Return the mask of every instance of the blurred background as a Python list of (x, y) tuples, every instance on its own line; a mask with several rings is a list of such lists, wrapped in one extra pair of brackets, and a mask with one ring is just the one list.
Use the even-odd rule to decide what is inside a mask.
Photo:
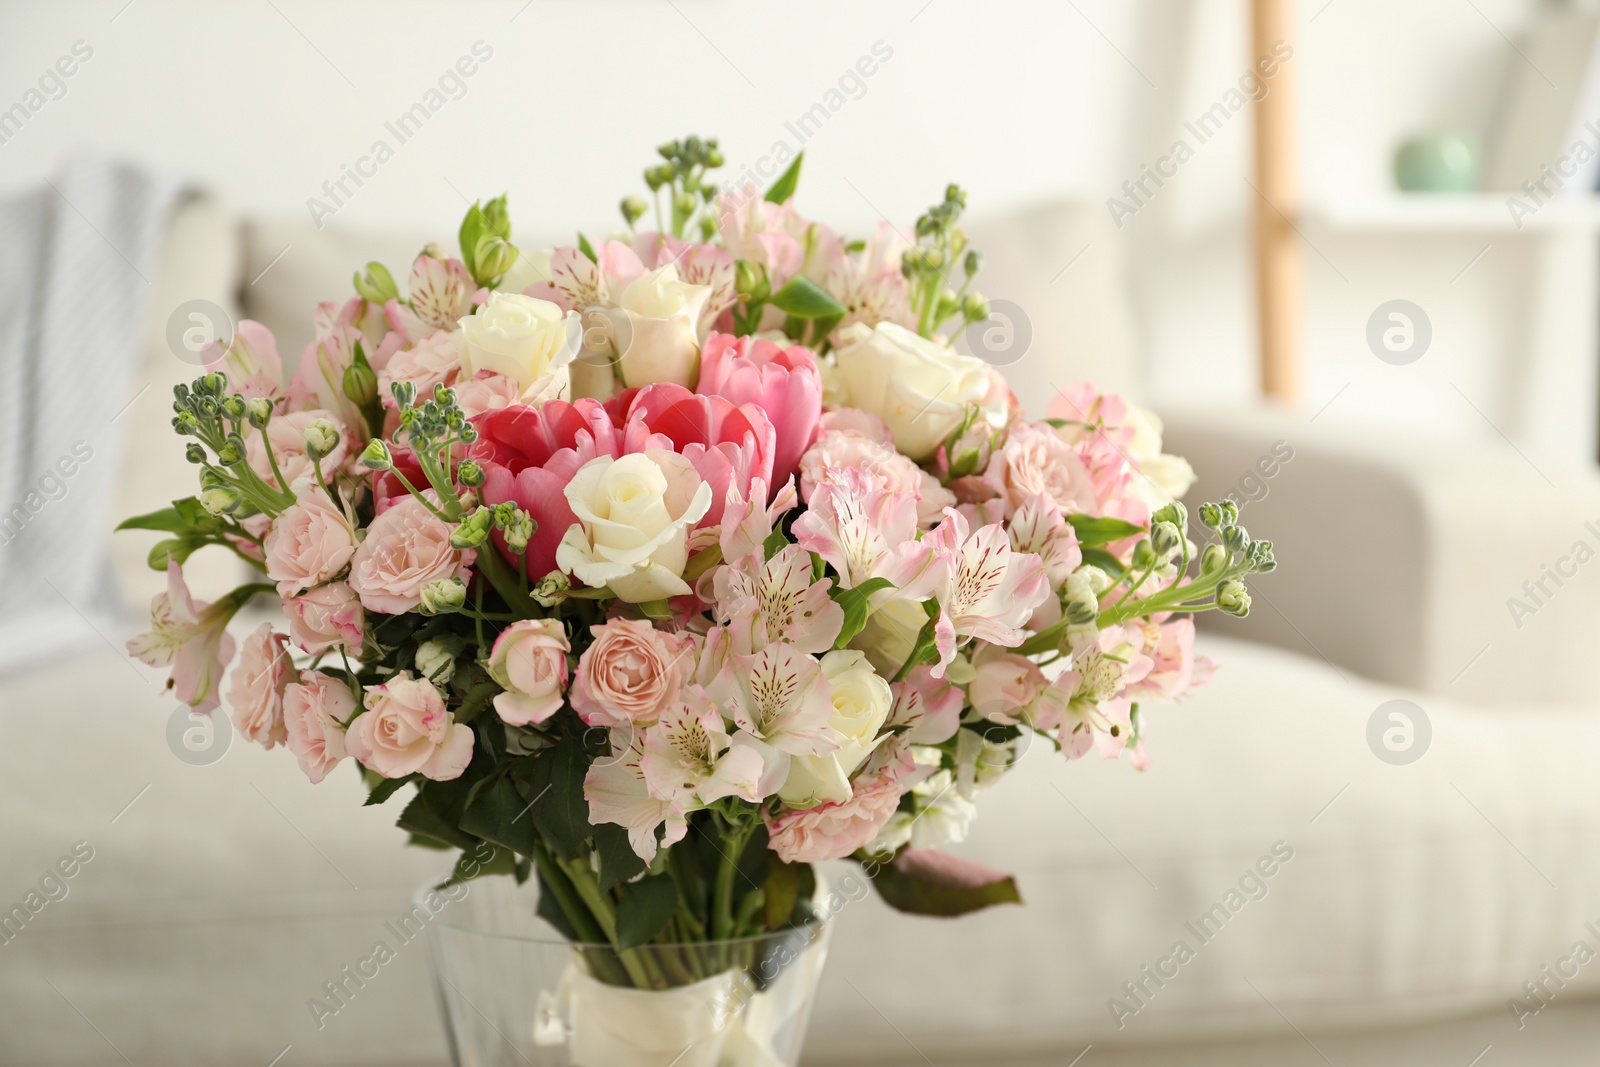
[[(894, 0), (775, 6), (735, 0), (100, 1), (0, 5), (0, 656), (0, 913), (0, 1017), (0, 1063), (443, 1064), (445, 1053), (420, 944), (342, 999), (324, 986), (371, 947), (437, 858), (403, 851), (391, 809), (359, 809), (355, 778), (308, 787), (287, 759), (191, 730), (152, 672), (119, 656), (160, 576), (142, 568), (152, 538), (109, 541), (114, 519), (192, 490), (164, 409), (171, 384), (194, 376), (197, 347), (246, 316), (269, 324), (291, 363), (318, 301), (346, 299), (351, 271), (375, 258), (400, 271), (425, 239), (450, 243), (467, 204), (506, 191), (518, 241), (531, 248), (609, 232), (659, 142), (692, 133), (720, 138), (727, 180), (767, 183), (801, 149), (800, 211), (857, 237), (886, 219), (902, 227), (960, 182), (996, 318), (961, 341), (1001, 367), (1033, 414), (1066, 381), (1087, 377), (1157, 411), (1201, 478), (1189, 501), (1234, 497), (1252, 533), (1277, 541), (1280, 571), (1260, 579), (1251, 619), (1203, 630), (1202, 645), (1224, 670), (1204, 693), (1153, 716), (1156, 765), (1144, 774), (1030, 752), (1024, 773), (986, 799), (967, 853), (1017, 870), (1030, 906), (945, 925), (855, 904), (843, 916), (810, 1046), (817, 1064), (1589, 1064), (1600, 1036), (1600, 634), (1589, 562), (1600, 541), (1600, 5), (1509, 0)], [(1287, 852), (1260, 896), (1233, 891), (1261, 859)], [(1221, 900), (1231, 918), (1204, 941), (1186, 926)], [(69, 855), (76, 871), (59, 894), (34, 890)], [(1197, 957), (1161, 979), (1178, 940)]]

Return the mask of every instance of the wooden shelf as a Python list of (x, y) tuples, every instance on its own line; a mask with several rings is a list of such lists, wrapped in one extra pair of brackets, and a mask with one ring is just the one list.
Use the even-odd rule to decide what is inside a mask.
[(1303, 215), (1307, 224), (1326, 231), (1389, 233), (1499, 233), (1515, 235), (1585, 232), (1600, 232), (1600, 194), (1561, 195), (1515, 220), (1507, 204), (1513, 193), (1395, 193), (1327, 200), (1307, 204)]

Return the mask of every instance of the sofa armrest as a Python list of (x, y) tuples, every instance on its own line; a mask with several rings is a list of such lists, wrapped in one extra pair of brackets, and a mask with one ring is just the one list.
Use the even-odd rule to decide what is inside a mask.
[(1369, 678), (1480, 703), (1527, 702), (1591, 703), (1600, 697), (1600, 612), (1594, 610), (1600, 567), (1584, 565), (1600, 555), (1600, 477), (1593, 471), (1526, 459), (1504, 442), (1444, 442), (1392, 430), (1318, 427), (1299, 417), (1260, 407), (1165, 411), (1167, 450), (1187, 457), (1200, 475), (1189, 502), (1233, 497), (1251, 534), (1275, 541), (1280, 568), (1251, 580), (1255, 608), (1248, 619), (1220, 621), (1242, 637), (1311, 654)]

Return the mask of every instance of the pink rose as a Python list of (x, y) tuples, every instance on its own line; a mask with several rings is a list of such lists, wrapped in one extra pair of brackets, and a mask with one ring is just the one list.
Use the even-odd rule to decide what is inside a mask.
[(929, 526), (938, 521), (945, 507), (955, 506), (956, 495), (941, 485), (938, 479), (895, 450), (891, 443), (878, 440), (853, 430), (827, 430), (799, 460), (801, 498), (808, 501), (819, 484), (843, 485), (843, 470), (858, 468), (868, 473), (882, 488), (891, 492), (910, 492), (917, 498), (919, 524)]
[(287, 649), (288, 637), (273, 631), (272, 623), (265, 623), (244, 640), (239, 662), (232, 675), (228, 699), (232, 712), (231, 721), (241, 736), (268, 749), (285, 740), (282, 700), (284, 689), (293, 677), (294, 666)]
[(289, 683), (283, 694), (283, 716), (287, 747), (295, 756), (301, 768), (313, 784), (321, 782), (330, 770), (347, 756), (343, 723), (349, 719), (356, 707), (354, 698), (345, 682), (326, 674), (308, 670), (302, 673), (298, 682)]
[(751, 336), (740, 337), (713, 332), (703, 345), (697, 393), (722, 396), (736, 405), (754, 403), (766, 413), (776, 433), (771, 484), (780, 485), (796, 472), (802, 454), (815, 440), (822, 401), (822, 383), (813, 352), (801, 345), (782, 347), (773, 342)]
[(346, 582), (334, 582), (311, 589), (301, 596), (286, 599), (283, 604), (284, 613), (289, 621), (291, 638), (305, 652), (315, 655), (340, 645), (357, 652), (361, 649), (364, 638), (364, 614), (360, 600)]
[(543, 722), (560, 709), (564, 700), (563, 690), (568, 674), (566, 655), (571, 650), (562, 623), (552, 619), (515, 621), (496, 638), (488, 663), (490, 674), (506, 691), (494, 697), (494, 707), (504, 722), (518, 726)]
[(594, 640), (581, 656), (570, 694), (572, 706), (589, 726), (609, 726), (630, 722), (645, 725), (653, 724), (667, 707), (676, 701), (681, 688), (695, 670), (695, 644), (688, 634), (670, 634), (643, 620), (615, 619), (591, 628)]
[(435, 781), (459, 778), (472, 758), (474, 736), (470, 725), (455, 723), (440, 693), (429, 680), (413, 678), (409, 672), (400, 672), (386, 683), (365, 687), (364, 703), (367, 710), (352, 721), (345, 734), (345, 749), (367, 768), (386, 778), (399, 778), (418, 772)]
[(853, 794), (849, 800), (837, 803), (826, 803), (803, 810), (784, 809), (777, 817), (763, 813), (769, 832), (769, 846), (785, 863), (812, 863), (849, 856), (875, 838), (897, 809), (901, 792), (900, 782), (890, 773), (859, 777), (853, 784)]
[(1033, 495), (1042, 494), (1049, 498), (1066, 514), (1097, 512), (1095, 486), (1082, 459), (1048, 424), (1023, 424), (1012, 427), (1003, 446), (995, 452), (983, 477), (1005, 501), (1007, 514), (1011, 514)]
[(290, 597), (330, 580), (345, 569), (356, 549), (355, 532), (344, 512), (321, 487), (311, 487), (274, 521), (265, 539), (265, 563), (268, 576), (277, 582), (279, 597)]
[(455, 392), (458, 406), (469, 419), (493, 411), (501, 410), (519, 402), (520, 387), (515, 379), (486, 371), (472, 378), (457, 381), (452, 387)]
[(1023, 656), (991, 650), (994, 646), (987, 646), (979, 663), (975, 664), (975, 676), (968, 686), (969, 696), (974, 710), (984, 718), (997, 723), (1014, 724), (1021, 712), (1035, 701), (1048, 682), (1036, 664)]
[(340, 431), (340, 439), (333, 451), (321, 459), (322, 471), (329, 476), (341, 467), (348, 453), (349, 432), (338, 416), (326, 410), (312, 409), (273, 416), (267, 425), (266, 436), (270, 441), (273, 454), (286, 485), (276, 479), (261, 432), (252, 428), (245, 434), (247, 463), (254, 472), (270, 485), (280, 485), (288, 491), (296, 492), (313, 481), (315, 469), (305, 447), (304, 436), (306, 428), (319, 419), (330, 420)]
[(379, 397), (386, 407), (394, 407), (392, 387), (395, 382), (408, 382), (414, 386), (417, 401), (421, 402), (432, 398), (436, 385), (452, 385), (461, 371), (457, 334), (451, 329), (440, 329), (406, 349), (395, 352), (377, 376)]
[[(430, 581), (466, 577), (475, 552), (454, 550), (450, 544), (451, 527), (437, 516), (420, 499), (408, 494), (374, 519), (365, 538), (353, 555), (349, 583), (367, 610), (388, 614), (399, 614), (414, 610), (421, 604), (421, 591)], [(438, 500), (433, 490), (427, 490), (430, 500)]]

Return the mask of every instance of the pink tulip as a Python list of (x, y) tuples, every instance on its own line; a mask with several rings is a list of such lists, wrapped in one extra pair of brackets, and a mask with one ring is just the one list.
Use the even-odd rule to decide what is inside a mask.
[(737, 404), (720, 396), (702, 396), (670, 383), (659, 383), (642, 388), (633, 399), (627, 417), (625, 450), (634, 451), (646, 447), (666, 447), (685, 456), (712, 490), (712, 506), (699, 523), (701, 527), (720, 525), (731, 488), (748, 501), (751, 482), (757, 478), (772, 486), (775, 431), (763, 408), (753, 403)]
[(702, 348), (700, 375), (696, 393), (721, 396), (735, 404), (755, 403), (766, 413), (774, 428), (776, 440), (773, 462), (773, 478), (779, 485), (797, 471), (801, 456), (815, 441), (822, 400), (822, 383), (813, 352), (800, 345), (785, 347), (763, 339), (712, 333)]

